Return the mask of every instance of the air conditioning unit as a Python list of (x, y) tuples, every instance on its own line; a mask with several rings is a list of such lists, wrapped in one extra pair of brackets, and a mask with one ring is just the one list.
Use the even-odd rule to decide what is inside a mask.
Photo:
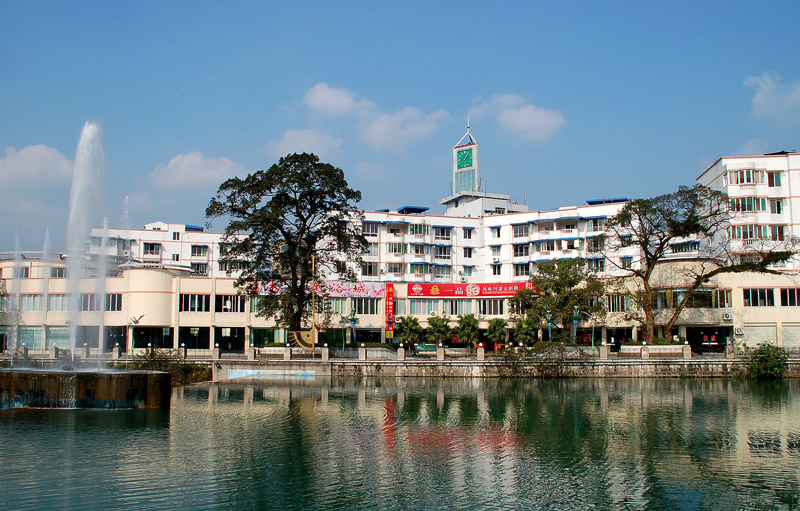
[(435, 317), (437, 316), (437, 312), (435, 311), (431, 311), (430, 314), (431, 317)]
[(478, 314), (477, 317), (477, 319), (484, 319), (484, 315), (480, 314)]
[(466, 283), (467, 281), (468, 280), (464, 277), (463, 276), (460, 280), (461, 283)]
[(448, 316), (448, 314), (446, 313), (442, 313), (442, 315), (440, 315), (444, 318), (447, 318)]
[(733, 314), (731, 313), (723, 313), (723, 320), (726, 321), (732, 321), (733, 319)]
[(380, 274), (385, 274), (385, 269), (380, 269)]
[(463, 271), (461, 270), (459, 270), (458, 273), (459, 275), (463, 275)]
[(735, 328), (735, 334), (738, 335), (742, 335), (743, 333), (743, 328), (739, 327)]
[(126, 257), (130, 257), (131, 255), (131, 254), (130, 250), (123, 250), (122, 252), (122, 256)]
[(493, 258), (493, 263), (499, 263), (499, 259), (500, 258), (497, 257)]

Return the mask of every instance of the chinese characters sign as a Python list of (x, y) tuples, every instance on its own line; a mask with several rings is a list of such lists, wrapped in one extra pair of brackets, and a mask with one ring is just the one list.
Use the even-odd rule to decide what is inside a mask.
[(532, 284), (528, 282), (523, 282), (519, 283), (466, 284), (441, 284), (421, 283), (409, 284), (408, 289), (408, 297), (446, 297), (450, 298), (455, 297), (468, 298), (477, 297), (508, 297), (512, 296), (521, 289), (534, 289)]

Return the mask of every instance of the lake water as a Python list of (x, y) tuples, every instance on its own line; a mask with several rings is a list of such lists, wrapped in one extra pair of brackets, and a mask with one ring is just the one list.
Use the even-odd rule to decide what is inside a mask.
[(800, 509), (800, 381), (763, 385), (727, 380), (578, 380), (330, 379), (262, 382), (254, 385), (205, 385), (176, 389), (169, 412), (84, 410), (12, 410), (0, 412), (1, 461), (0, 509), (655, 509)]

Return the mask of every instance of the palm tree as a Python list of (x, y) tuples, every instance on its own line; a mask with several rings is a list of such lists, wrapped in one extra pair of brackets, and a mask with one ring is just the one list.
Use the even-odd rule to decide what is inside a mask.
[(514, 330), (514, 339), (527, 345), (535, 343), (537, 339), (538, 329), (537, 323), (534, 319), (527, 317), (522, 317), (516, 321), (516, 326)]
[(487, 335), (490, 341), (496, 344), (495, 345), (506, 342), (507, 336), (507, 322), (502, 318), (495, 318), (489, 321)]
[(450, 337), (451, 331), (448, 320), (437, 316), (433, 316), (428, 319), (427, 339), (431, 342), (437, 345), (443, 342)]
[(459, 317), (456, 329), (459, 340), (467, 345), (468, 353), (471, 353), (471, 349), (474, 347), (479, 335), (479, 323), (474, 314), (467, 314)]
[(397, 323), (395, 329), (397, 339), (402, 343), (410, 345), (422, 339), (423, 330), (417, 318), (412, 316), (400, 317)]

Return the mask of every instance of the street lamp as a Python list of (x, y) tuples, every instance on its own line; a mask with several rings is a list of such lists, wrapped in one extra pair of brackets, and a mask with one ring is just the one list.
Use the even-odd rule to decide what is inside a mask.
[(577, 325), (578, 321), (580, 318), (580, 316), (578, 312), (578, 307), (574, 306), (573, 310), (573, 314), (571, 318), (573, 322), (572, 337), (572, 341), (574, 344), (576, 339)]
[(352, 334), (354, 346), (356, 343), (356, 331), (355, 327), (357, 322), (358, 322), (358, 318), (356, 316), (356, 310), (354, 306), (351, 310), (351, 314), (349, 318), (348, 318), (351, 324), (352, 328)]
[(552, 342), (551, 330), (552, 322), (552, 315), (551, 313), (548, 309), (546, 312), (546, 318), (548, 325), (548, 342)]

